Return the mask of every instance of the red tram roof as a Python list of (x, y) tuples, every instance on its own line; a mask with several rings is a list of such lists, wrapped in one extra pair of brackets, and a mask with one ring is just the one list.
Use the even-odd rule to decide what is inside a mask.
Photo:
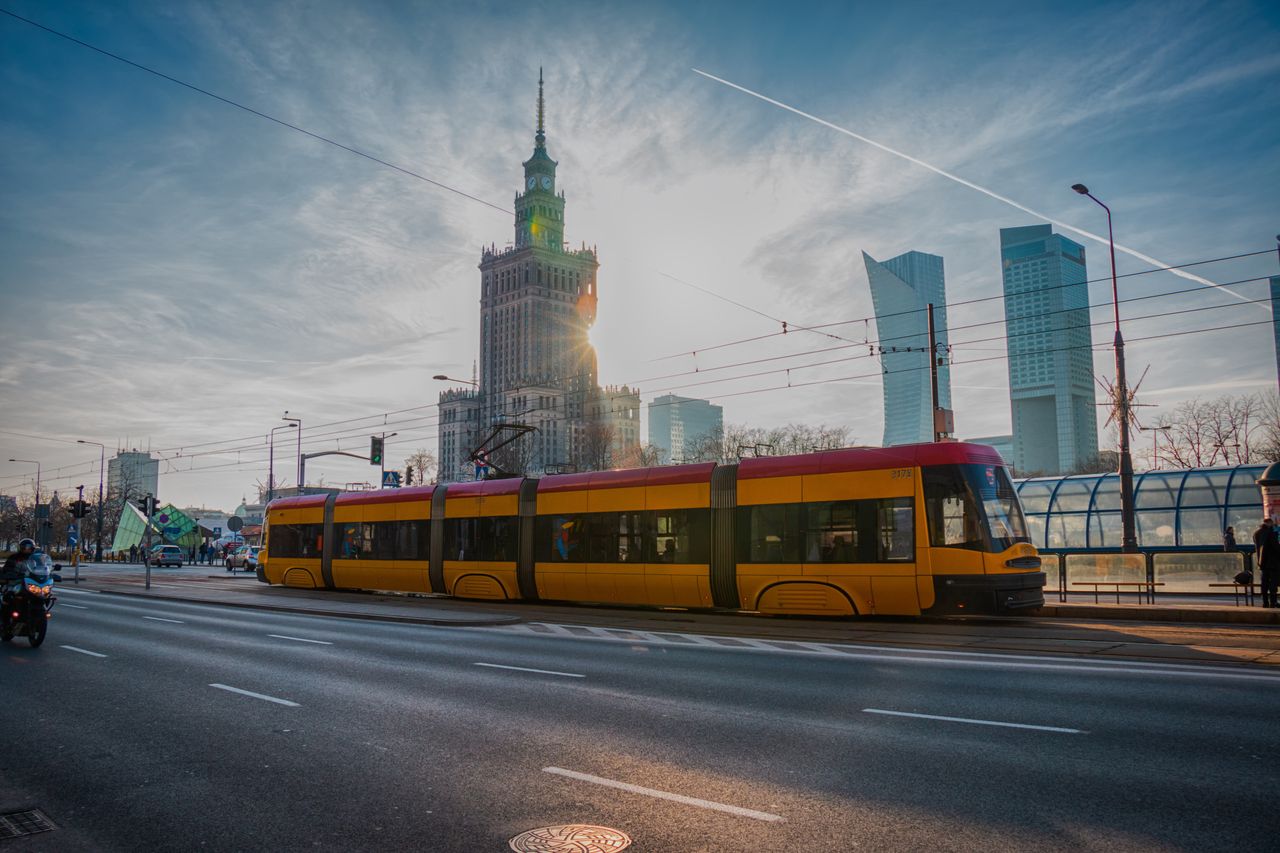
[(517, 477), (500, 479), (454, 483), (447, 485), (446, 499), (459, 497), (499, 496), (504, 495), (517, 494), (524, 479)]
[(413, 486), (396, 489), (386, 489), (340, 493), (335, 500), (335, 506), (372, 505), (388, 503), (396, 503), (420, 501), (429, 502), (436, 487), (432, 484), (422, 486)]
[(885, 469), (889, 468), (971, 463), (1003, 465), (1003, 461), (997, 452), (990, 447), (960, 442), (941, 442), (894, 446), (886, 448), (876, 447), (847, 448), (800, 455), (743, 459), (739, 465), (738, 479), (748, 479)]
[(548, 476), (540, 479), (538, 489), (539, 494), (595, 488), (614, 488), (671, 485), (709, 482), (715, 464), (708, 462), (650, 468), (641, 468)]
[(277, 498), (271, 501), (268, 505), (267, 510), (293, 509), (323, 506), (328, 496), (324, 494), (306, 495)]

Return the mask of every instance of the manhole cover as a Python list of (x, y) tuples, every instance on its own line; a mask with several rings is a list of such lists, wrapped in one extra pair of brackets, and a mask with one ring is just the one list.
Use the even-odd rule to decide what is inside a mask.
[(520, 834), (510, 840), (510, 848), (518, 853), (560, 853), (564, 851), (571, 853), (603, 853), (607, 851), (620, 851), (630, 846), (632, 840), (624, 832), (605, 827), (590, 825), (560, 825), (531, 830)]
[[(39, 810), (27, 810), (0, 814), (0, 839), (11, 839), (51, 831), (55, 828), (51, 821)], [(622, 849), (620, 848), (600, 848), (604, 849)]]

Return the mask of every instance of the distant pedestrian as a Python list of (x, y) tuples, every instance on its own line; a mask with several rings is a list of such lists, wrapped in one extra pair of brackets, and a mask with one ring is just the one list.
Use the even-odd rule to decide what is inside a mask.
[(1229, 552), (1235, 552), (1237, 549), (1237, 545), (1234, 532), (1234, 528), (1232, 526), (1228, 526), (1225, 531), (1223, 537), (1224, 551)]
[(1277, 601), (1277, 586), (1280, 581), (1280, 540), (1277, 535), (1273, 519), (1269, 517), (1264, 519), (1262, 524), (1254, 534), (1255, 552), (1255, 559), (1260, 571), (1260, 582), (1262, 594), (1262, 606), (1272, 608), (1280, 607), (1280, 602)]
[(131, 545), (129, 551), (130, 558), (130, 562), (133, 563), (138, 561), (138, 549), (136, 545)]

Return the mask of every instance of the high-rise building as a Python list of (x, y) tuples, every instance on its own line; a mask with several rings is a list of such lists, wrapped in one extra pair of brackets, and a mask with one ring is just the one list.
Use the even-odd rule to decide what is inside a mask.
[[(587, 335), (596, 317), (598, 257), (594, 247), (569, 250), (564, 246), (565, 196), (557, 188), (557, 162), (550, 158), (546, 146), (543, 82), (540, 73), (534, 151), (523, 164), (522, 189), (516, 194), (514, 244), (502, 250), (493, 245), (482, 250), (480, 264), (480, 363), (474, 387), (440, 393), (439, 476), (443, 482), (473, 478), (476, 470), (467, 455), (500, 423), (531, 425), (537, 430), (518, 439), (503, 451), (504, 465), (529, 473), (598, 467), (601, 457), (599, 438), (607, 432), (614, 443), (626, 444), (627, 425), (617, 419), (614, 404), (599, 387), (596, 355)], [(632, 389), (611, 389), (624, 397), (638, 393)], [(633, 442), (638, 449), (638, 417)], [(612, 465), (615, 453), (603, 453)]]
[(649, 403), (649, 443), (660, 449), (662, 462), (677, 464), (693, 460), (693, 454), (698, 445), (707, 438), (723, 431), (723, 408), (706, 400), (682, 397), (672, 394), (667, 394), (656, 398)]
[(136, 501), (148, 494), (158, 495), (158, 477), (160, 460), (152, 457), (150, 452), (130, 451), (118, 451), (116, 456), (108, 460), (107, 479), (108, 492), (113, 498)]
[(1009, 376), (1013, 427), (1013, 465), (1020, 476), (1062, 474), (1095, 459), (1098, 454), (1097, 415), (1085, 253), (1084, 246), (1053, 232), (1048, 224), (1000, 229)]
[[(883, 375), (884, 421), (883, 446), (934, 441), (934, 409), (932, 398), (927, 305), (933, 303), (935, 330), (939, 357), (945, 357), (948, 340), (943, 257), (912, 251), (880, 263), (863, 251), (873, 302)], [(938, 367), (938, 406), (944, 409), (951, 409), (949, 368), (944, 364)]]

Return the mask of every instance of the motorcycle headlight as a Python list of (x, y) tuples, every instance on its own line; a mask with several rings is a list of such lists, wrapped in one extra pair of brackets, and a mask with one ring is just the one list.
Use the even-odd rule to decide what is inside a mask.
[(52, 585), (46, 585), (41, 588), (41, 593), (46, 596), (50, 594), (52, 590)]
[(27, 584), (26, 587), (27, 592), (33, 594), (38, 594), (40, 590), (39, 586), (35, 584)]

